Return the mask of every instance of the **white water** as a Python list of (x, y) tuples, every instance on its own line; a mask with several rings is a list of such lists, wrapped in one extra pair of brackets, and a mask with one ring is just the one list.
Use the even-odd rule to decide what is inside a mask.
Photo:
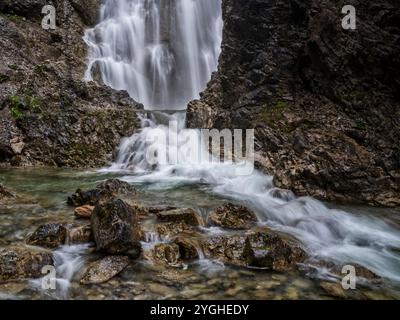
[(89, 47), (89, 66), (84, 78), (92, 81), (92, 70), (95, 65), (99, 68), (103, 82), (110, 87), (120, 90), (127, 90), (135, 100), (145, 105), (147, 109), (164, 109), (179, 110), (184, 109), (189, 101), (199, 97), (199, 93), (204, 90), (212, 72), (216, 70), (220, 47), (222, 31), (221, 6), (218, 0), (106, 0), (101, 8), (100, 23), (94, 28), (87, 31), (84, 38)]
[[(142, 130), (131, 137), (122, 140), (117, 160), (109, 170), (127, 170), (131, 173), (124, 178), (131, 183), (150, 183), (154, 189), (173, 188), (181, 184), (198, 184), (207, 185), (210, 191), (242, 202), (256, 211), (261, 222), (273, 228), (295, 236), (311, 256), (344, 264), (358, 263), (384, 277), (400, 281), (400, 232), (379, 219), (366, 216), (358, 216), (339, 210), (328, 209), (324, 204), (309, 197), (297, 198), (290, 195), (285, 199), (277, 198), (271, 178), (255, 170), (252, 175), (240, 176), (236, 174), (237, 165), (233, 163), (216, 163), (199, 139), (199, 130), (184, 129), (184, 114), (171, 114), (153, 114), (142, 119)], [(220, 42), (220, 2), (215, 0), (178, 0), (174, 15), (174, 34), (169, 35), (168, 47), (160, 39), (158, 30), (163, 12), (159, 1), (142, 0), (107, 1), (102, 10), (102, 19), (99, 25), (87, 33), (86, 39), (92, 51), (89, 69), (98, 61), (104, 82), (115, 88), (128, 90), (132, 97), (144, 103), (147, 109), (158, 107), (163, 109), (180, 108), (188, 101), (198, 96), (216, 65)], [(159, 137), (169, 133), (166, 120), (173, 120), (180, 132), (178, 139), (166, 141)], [(156, 151), (160, 163), (149, 163), (147, 155)], [(171, 149), (179, 160), (164, 157)], [(148, 68), (148, 56), (158, 56), (152, 60)], [(177, 54), (171, 57), (173, 50), (168, 50), (172, 46)], [(178, 81), (171, 84), (172, 74)]]

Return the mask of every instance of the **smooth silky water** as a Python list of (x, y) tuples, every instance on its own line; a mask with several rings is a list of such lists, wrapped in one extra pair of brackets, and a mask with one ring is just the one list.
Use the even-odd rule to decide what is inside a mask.
[[(199, 130), (185, 129), (185, 112), (172, 112), (167, 110), (184, 110), (189, 101), (198, 98), (216, 69), (222, 38), (221, 2), (216, 0), (106, 0), (101, 8), (99, 24), (86, 32), (84, 39), (89, 48), (88, 67), (85, 76), (86, 80), (100, 77), (105, 84), (117, 90), (127, 90), (135, 100), (144, 104), (147, 111), (141, 115), (142, 129), (133, 135), (122, 140), (114, 163), (106, 168), (90, 171), (77, 171), (65, 169), (1, 169), (0, 183), (16, 191), (23, 199), (22, 203), (0, 207), (0, 245), (5, 246), (20, 241), (41, 224), (48, 222), (74, 222), (73, 210), (66, 205), (66, 198), (78, 188), (89, 188), (108, 178), (117, 177), (134, 185), (139, 191), (137, 201), (151, 207), (163, 205), (195, 208), (205, 216), (208, 212), (227, 200), (245, 205), (255, 211), (259, 219), (258, 227), (265, 226), (296, 239), (311, 257), (302, 270), (283, 274), (259, 270), (235, 268), (205, 259), (199, 251), (200, 259), (186, 266), (174, 269), (165, 269), (142, 259), (106, 284), (94, 286), (80, 286), (78, 280), (85, 265), (98, 257), (93, 248), (86, 246), (66, 246), (57, 250), (56, 259), (58, 278), (56, 292), (41, 291), (39, 280), (0, 286), (1, 298), (21, 298), (146, 299), (150, 298), (247, 299), (311, 299), (328, 298), (318, 283), (330, 275), (320, 269), (312, 273), (306, 265), (320, 260), (331, 261), (339, 265), (355, 263), (363, 266), (383, 277), (382, 283), (364, 285), (346, 294), (351, 298), (400, 298), (400, 214), (399, 210), (325, 204), (308, 197), (283, 200), (274, 198), (271, 193), (273, 189), (272, 178), (256, 171), (249, 175), (238, 175), (238, 165), (234, 163), (216, 163), (200, 139)], [(154, 223), (151, 218), (144, 222), (148, 241), (142, 244), (146, 251), (160, 240), (151, 230)], [(179, 133), (177, 139), (165, 141), (163, 137), (169, 132), (171, 122)], [(202, 237), (224, 232), (217, 228), (202, 229)], [(163, 158), (171, 149), (176, 153), (178, 161)], [(155, 163), (149, 163), (147, 157), (150, 151), (157, 155)]]
[[(222, 265), (215, 261), (199, 260), (179, 268), (165, 268), (145, 260), (138, 261), (109, 282), (101, 285), (83, 286), (78, 283), (85, 265), (99, 257), (90, 246), (80, 246), (66, 246), (56, 250), (56, 265), (59, 272), (56, 291), (40, 290), (41, 280), (19, 282), (0, 286), (0, 298), (27, 299), (174, 299), (194, 298), (199, 299), (330, 299), (319, 285), (320, 278), (316, 275), (310, 277), (307, 272), (296, 271), (288, 273), (279, 273), (261, 270), (239, 268)], [(91, 188), (101, 181), (110, 178), (143, 178), (143, 174), (125, 176), (127, 173), (107, 173), (95, 171), (80, 171), (68, 169), (34, 168), (36, 169), (0, 169), (0, 183), (5, 184), (20, 195), (19, 205), (11, 205), (0, 206), (0, 245), (5, 246), (22, 241), (41, 224), (55, 222), (71, 222), (75, 220), (72, 208), (66, 205), (66, 198), (78, 188)], [(139, 192), (133, 200), (140, 201), (147, 206), (172, 206), (193, 207), (206, 216), (208, 212), (227, 199), (222, 196), (216, 195), (207, 184), (175, 184), (155, 186), (146, 182), (132, 182)], [(387, 279), (381, 283), (368, 286), (361, 286), (353, 292), (349, 292), (349, 297), (378, 299), (385, 298), (400, 299), (400, 288), (393, 280)], [(326, 204), (330, 207), (346, 210), (349, 216), (361, 216), (381, 220), (398, 227), (400, 210)], [(212, 235), (223, 231), (213, 228), (203, 230), (203, 235)], [(157, 239), (148, 238), (148, 243), (143, 243), (145, 250), (149, 250)]]

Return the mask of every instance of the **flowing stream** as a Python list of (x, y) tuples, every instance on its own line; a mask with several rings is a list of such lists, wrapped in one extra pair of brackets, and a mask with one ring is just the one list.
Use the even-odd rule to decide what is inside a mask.
[[(117, 177), (131, 183), (142, 192), (139, 200), (148, 206), (165, 205), (194, 208), (206, 216), (210, 210), (227, 200), (246, 205), (257, 214), (260, 224), (297, 238), (312, 260), (332, 261), (338, 264), (359, 264), (385, 278), (384, 292), (394, 283), (400, 282), (400, 214), (398, 210), (348, 207), (342, 208), (333, 204), (326, 204), (309, 197), (297, 198), (293, 193), (275, 188), (271, 177), (256, 170), (246, 176), (238, 174), (238, 163), (217, 161), (201, 138), (200, 129), (185, 129), (185, 108), (188, 102), (199, 97), (217, 67), (222, 38), (221, 0), (107, 0), (102, 4), (99, 24), (86, 32), (84, 39), (89, 47), (89, 60), (85, 78), (91, 80), (99, 75), (106, 85), (119, 90), (127, 90), (133, 99), (144, 104), (146, 109), (141, 116), (142, 129), (121, 141), (117, 157), (111, 166), (94, 172), (42, 171), (27, 172), (23, 171), (4, 172), (3, 176), (14, 183), (15, 190), (28, 193), (38, 202), (34, 205), (8, 208), (4, 211), (14, 215), (0, 215), (0, 230), (6, 243), (21, 240), (37, 224), (55, 218), (67, 221), (73, 217), (64, 205), (65, 197), (77, 187), (84, 188), (110, 177)], [(208, 299), (225, 298), (300, 298), (313, 299), (322, 297), (321, 289), (306, 277), (295, 273), (283, 275), (252, 270), (239, 270), (204, 259), (202, 253), (195, 267), (197, 274), (188, 280), (176, 280), (183, 289), (178, 290), (175, 282), (167, 288), (151, 282), (160, 275), (154, 268), (141, 262), (127, 270), (119, 280), (93, 288), (84, 293), (72, 283), (78, 271), (88, 258), (85, 246), (60, 248), (56, 253), (57, 270), (61, 276), (58, 282), (63, 283), (61, 297), (65, 295), (65, 288), (72, 291), (71, 296), (78, 298), (149, 298), (144, 295), (143, 283), (162, 297), (190, 298), (197, 297)], [(161, 240), (149, 227), (144, 245), (145, 250)], [(204, 233), (217, 234), (225, 232), (217, 228), (204, 228)], [(285, 197), (276, 197), (277, 193), (283, 193)]]

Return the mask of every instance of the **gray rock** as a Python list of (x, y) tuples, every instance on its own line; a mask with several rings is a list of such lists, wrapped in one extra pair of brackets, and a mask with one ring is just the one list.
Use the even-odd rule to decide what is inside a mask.
[(80, 283), (85, 285), (90, 284), (100, 284), (108, 281), (117, 275), (125, 269), (129, 264), (129, 258), (125, 256), (109, 256), (94, 262), (90, 264), (80, 282)]
[(114, 199), (102, 204), (96, 206), (91, 217), (91, 224), (95, 241), (98, 250), (111, 254), (127, 254), (136, 259), (141, 253), (141, 246), (140, 241), (142, 233), (138, 220), (138, 216), (131, 206), (119, 199)]
[(16, 280), (43, 277), (42, 268), (45, 266), (54, 265), (53, 257), (51, 253), (42, 249), (22, 246), (14, 246), (9, 248), (0, 249), (0, 282), (3, 281)]
[(257, 220), (256, 215), (251, 211), (245, 207), (228, 203), (226, 203), (213, 211), (209, 214), (208, 218), (209, 222), (213, 225), (218, 226), (229, 229), (247, 229), (251, 227)]

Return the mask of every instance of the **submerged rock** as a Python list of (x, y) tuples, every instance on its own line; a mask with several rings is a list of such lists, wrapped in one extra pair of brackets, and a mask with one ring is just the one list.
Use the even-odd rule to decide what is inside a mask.
[(129, 258), (125, 256), (109, 256), (94, 262), (90, 264), (87, 270), (84, 275), (80, 281), (81, 284), (100, 284), (108, 281), (121, 272), (128, 266), (129, 262)]
[(7, 198), (13, 198), (16, 196), (13, 194), (4, 187), (1, 184), (0, 187), (0, 200)]
[(55, 248), (59, 246), (64, 245), (66, 242), (68, 230), (64, 225), (56, 223), (48, 223), (50, 224), (45, 224), (41, 226), (29, 236), (26, 242), (31, 245), (44, 247), (47, 248)]
[(75, 194), (74, 194), (68, 198), (67, 203), (72, 206), (78, 207), (87, 205), (94, 206), (98, 204), (106, 202), (110, 200), (114, 197), (120, 195), (125, 195), (130, 193), (135, 194), (136, 192), (135, 188), (131, 186), (126, 182), (116, 179), (111, 179), (103, 182), (97, 185), (95, 189), (84, 191), (78, 189)]
[(2, 249), (0, 249), (0, 281), (4, 281), (20, 279), (38, 278), (43, 276), (42, 271), (42, 267), (50, 265), (54, 265), (53, 257), (50, 252), (36, 248), (22, 246), (20, 247), (13, 247)]
[(243, 234), (220, 236), (210, 238), (203, 241), (202, 246), (206, 257), (220, 260), (224, 263), (241, 266), (262, 268), (277, 271), (287, 271), (295, 268), (298, 263), (304, 260), (305, 256), (305, 252), (298, 246), (287, 240), (285, 240), (279, 235), (272, 232), (252, 232), (254, 231)]
[(273, 188), (269, 190), (268, 189), (268, 193), (271, 197), (279, 199), (286, 201), (291, 201), (295, 199), (296, 199), (296, 197), (294, 193), (292, 191), (284, 189), (277, 188)]
[(95, 241), (98, 250), (106, 252), (110, 254), (129, 254), (131, 257), (136, 258), (140, 255), (141, 249), (140, 238), (141, 240), (141, 230), (138, 221), (138, 217), (133, 208), (123, 201), (119, 199), (109, 200), (107, 203), (96, 206), (91, 217), (91, 224)]
[(204, 223), (202, 219), (196, 211), (190, 208), (181, 208), (183, 209), (178, 209), (174, 210), (164, 211), (156, 213), (157, 219), (163, 222), (174, 222), (181, 223), (181, 222), (191, 226), (199, 226), (204, 225)]
[(217, 226), (229, 229), (247, 229), (251, 227), (251, 225), (257, 222), (257, 218), (255, 214), (251, 211), (245, 207), (237, 205), (230, 203), (226, 203), (215, 210), (209, 214), (208, 219), (211, 224)]
[(78, 207), (74, 210), (75, 216), (80, 217), (78, 218), (90, 219), (91, 216), (94, 209), (94, 206), (88, 205), (83, 205), (85, 206)]

